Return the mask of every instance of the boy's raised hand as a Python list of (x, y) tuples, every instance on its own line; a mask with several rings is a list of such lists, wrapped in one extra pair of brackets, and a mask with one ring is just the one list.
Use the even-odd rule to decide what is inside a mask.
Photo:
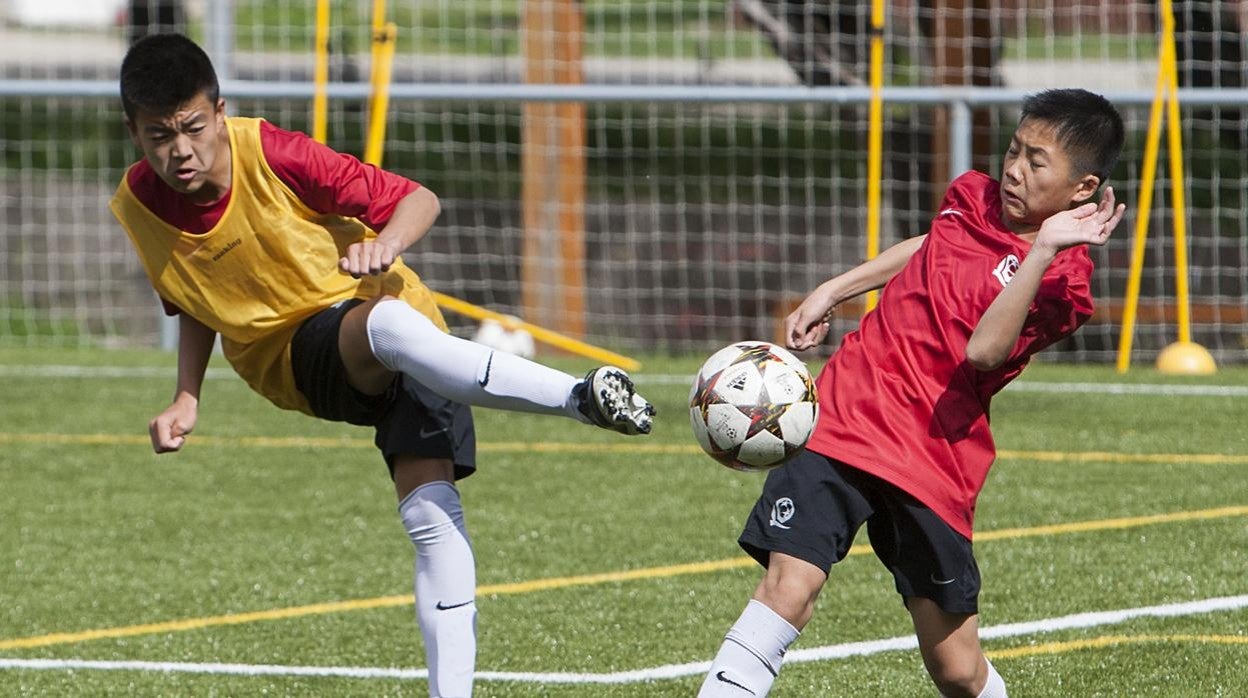
[(837, 304), (832, 289), (826, 283), (817, 288), (791, 313), (785, 318), (785, 341), (788, 348), (800, 351), (815, 347), (823, 341), (829, 330), (828, 315)]
[(1104, 245), (1114, 229), (1122, 219), (1125, 211), (1125, 204), (1115, 204), (1113, 188), (1107, 187), (1099, 205), (1090, 202), (1076, 208), (1057, 213), (1045, 220), (1036, 237), (1035, 244), (1047, 246), (1056, 251), (1080, 244)]
[(353, 243), (348, 247), (344, 256), (339, 261), (339, 269), (355, 278), (359, 278), (366, 275), (376, 275), (387, 271), (402, 251), (395, 245), (376, 239), (359, 242)]

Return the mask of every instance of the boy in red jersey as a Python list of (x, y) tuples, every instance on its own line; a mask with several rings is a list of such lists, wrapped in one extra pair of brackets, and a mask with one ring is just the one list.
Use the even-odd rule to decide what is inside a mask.
[(1005, 683), (982, 653), (978, 640), (977, 603), (980, 579), (971, 544), (974, 504), (996, 454), (987, 418), (989, 399), (1022, 371), (1033, 354), (1076, 330), (1092, 314), (1088, 245), (1104, 245), (1126, 208), (1115, 204), (1112, 188), (1106, 188), (1099, 204), (1090, 203), (1116, 163), (1124, 141), (1122, 118), (1106, 99), (1082, 90), (1050, 90), (1027, 98), (1006, 156), (1000, 183), (977, 171), (953, 180), (927, 235), (902, 241), (876, 258), (822, 284), (785, 320), (787, 345), (802, 351), (818, 345), (828, 333), (827, 317), (836, 304), (883, 286), (880, 303), (842, 343), (818, 379), (821, 415), (805, 453), (770, 473), (739, 541), (767, 570), (743, 614), (728, 633), (703, 684), (700, 696), (766, 696), (779, 671), (784, 653), (808, 621), (832, 565), (845, 557), (859, 528), (866, 523), (873, 550), (889, 570), (913, 620), (924, 665), (943, 696), (1005, 697)]
[(475, 655), (475, 568), (455, 481), (475, 471), (475, 438), (468, 404), (562, 416), (628, 434), (648, 434), (654, 409), (636, 393), (626, 373), (614, 367), (595, 368), (584, 380), (450, 335), (429, 291), (399, 255), (427, 233), (440, 211), (437, 198), (427, 188), (257, 119), (226, 117), (214, 70), (206, 54), (184, 35), (148, 36), (131, 47), (121, 66), (121, 93), (127, 130), (145, 158), (128, 169), (110, 206), (131, 239), (153, 285), (168, 310), (179, 315), (178, 380), (172, 404), (152, 420), (148, 428), (156, 453), (181, 450), (196, 423), (202, 378), (218, 333), (228, 361), (252, 388), (278, 406), (329, 420), (376, 427), (376, 443), (389, 467), (400, 503), (399, 515), (416, 549), (415, 591), (417, 613), (426, 648), (432, 696), (470, 696)]

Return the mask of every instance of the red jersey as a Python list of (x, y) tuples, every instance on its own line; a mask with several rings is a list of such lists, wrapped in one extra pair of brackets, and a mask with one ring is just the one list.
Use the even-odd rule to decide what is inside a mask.
[(920, 500), (960, 533), (971, 538), (976, 499), (995, 457), (995, 445), (989, 427), (989, 399), (1022, 371), (1034, 353), (1075, 331), (1093, 312), (1089, 283), (1093, 264), (1083, 244), (1061, 251), (1047, 270), (1026, 318), (1019, 340), (1003, 366), (981, 373), (965, 360), (968, 339), (991, 303), (1006, 285), (1032, 246), (1002, 224), (998, 181), (980, 172), (967, 172), (951, 182), (925, 241), (899, 273), (884, 286), (878, 307), (863, 318), (857, 331), (848, 333), (817, 379), (821, 413), (808, 448), (888, 481)]
[[(388, 221), (399, 201), (421, 185), (401, 176), (362, 162), (350, 155), (337, 152), (302, 133), (287, 131), (262, 120), (259, 127), (261, 148), (268, 165), (302, 202), (316, 212), (357, 218), (373, 229), (380, 230)], [(170, 188), (156, 174), (144, 158), (127, 171), (127, 184), (142, 204), (170, 225), (191, 234), (203, 234), (213, 229), (227, 209), (232, 195), (232, 190), (212, 204), (199, 205)], [(165, 302), (166, 313), (176, 314), (177, 308)]]

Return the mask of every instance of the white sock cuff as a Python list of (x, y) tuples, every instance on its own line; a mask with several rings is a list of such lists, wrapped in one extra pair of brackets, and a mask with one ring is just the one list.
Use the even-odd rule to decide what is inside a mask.
[(768, 665), (773, 674), (779, 671), (786, 650), (801, 633), (778, 614), (761, 602), (752, 599), (727, 634), (726, 639), (744, 647), (752, 652)]
[(432, 330), (440, 335), (444, 333), (428, 318), (400, 299), (389, 299), (377, 303), (370, 312), (366, 321), (366, 332), (370, 349), (379, 362), (391, 371), (402, 371), (398, 354), (405, 342), (416, 341), (416, 334)]
[(400, 501), (398, 508), (401, 512), (408, 503), (418, 496), (430, 500), (453, 499), (458, 502), (460, 495), (458, 489), (452, 482), (444, 480), (435, 480), (414, 488)]
[(456, 529), (463, 527), (463, 511), (458, 490), (452, 483), (445, 481), (435, 481), (417, 487), (399, 503), (398, 512), (408, 534), (412, 538), (414, 543), (429, 542)]
[(795, 627), (765, 604), (755, 599), (751, 599), (742, 614), (741, 618), (752, 623), (757, 623), (761, 626), (765, 626), (772, 630), (778, 638), (784, 639), (787, 645), (796, 640), (800, 633)]
[(985, 686), (977, 698), (1008, 698), (1004, 681), (991, 662), (985, 657), (988, 669), (988, 677)]

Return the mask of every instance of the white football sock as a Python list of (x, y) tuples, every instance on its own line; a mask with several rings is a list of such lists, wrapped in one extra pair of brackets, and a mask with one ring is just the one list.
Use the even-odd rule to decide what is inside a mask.
[(579, 411), (572, 396), (572, 389), (580, 380), (564, 372), (445, 333), (428, 318), (401, 300), (387, 300), (377, 304), (368, 316), (367, 329), (371, 349), (379, 362), (390, 370), (403, 373), (442, 396), (467, 405), (543, 414), (568, 416), (582, 422), (588, 421)]
[(701, 688), (698, 698), (738, 698), (751, 695), (760, 697), (767, 695), (780, 669), (785, 651), (798, 637), (799, 631), (764, 604), (756, 600), (751, 600), (739, 618), (728, 632)]
[(1006, 687), (1004, 681), (991, 662), (985, 658), (988, 668), (988, 678), (984, 688), (979, 694), (978, 698), (1007, 698)]
[(415, 581), (414, 585), (417, 616), (426, 650), (430, 695), (439, 698), (463, 698), (471, 695), (476, 651), (475, 624), (476, 616), (475, 597), (476, 583), (473, 552), (466, 531), (458, 490), (449, 482), (437, 481), (417, 487), (399, 504), (399, 513), (405, 528), (416, 547)]

